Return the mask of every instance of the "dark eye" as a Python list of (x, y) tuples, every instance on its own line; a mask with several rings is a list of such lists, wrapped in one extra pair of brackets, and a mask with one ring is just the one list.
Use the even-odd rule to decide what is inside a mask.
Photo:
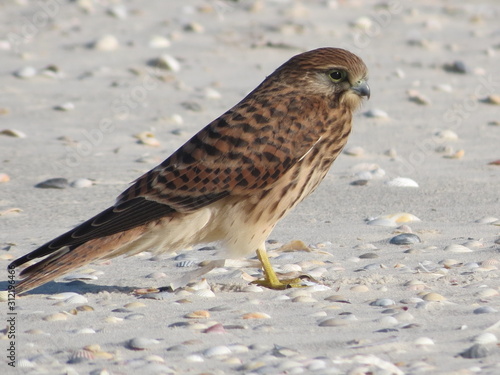
[(345, 72), (340, 70), (332, 70), (329, 74), (330, 79), (334, 82), (339, 82), (345, 78)]

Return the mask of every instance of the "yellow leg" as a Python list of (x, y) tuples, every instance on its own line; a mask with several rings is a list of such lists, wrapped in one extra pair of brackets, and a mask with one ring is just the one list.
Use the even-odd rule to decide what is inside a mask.
[(262, 265), (264, 271), (265, 279), (263, 280), (257, 280), (252, 283), (269, 288), (278, 290), (291, 288), (296, 287), (304, 287), (304, 281), (313, 279), (309, 276), (305, 276), (293, 279), (283, 280), (279, 280), (270, 262), (266, 251), (264, 247), (257, 249), (257, 256)]

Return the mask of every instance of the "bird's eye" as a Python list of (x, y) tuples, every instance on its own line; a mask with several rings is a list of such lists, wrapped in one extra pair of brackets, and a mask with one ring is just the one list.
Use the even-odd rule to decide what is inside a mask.
[(343, 80), (346, 76), (346, 74), (344, 71), (340, 70), (333, 70), (328, 73), (328, 74), (330, 78), (333, 82), (339, 82)]

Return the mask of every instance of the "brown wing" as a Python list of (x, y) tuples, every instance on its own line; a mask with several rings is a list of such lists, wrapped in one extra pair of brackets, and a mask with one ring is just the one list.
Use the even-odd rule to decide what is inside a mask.
[[(260, 190), (270, 188), (276, 180), (309, 150), (319, 138), (318, 131), (315, 127), (308, 127), (298, 122), (296, 118), (287, 114), (289, 110), (293, 113), (297, 113), (297, 106), (307, 113), (311, 113), (312, 101), (292, 95), (279, 100), (253, 99), (251, 93), (242, 102), (208, 125), (161, 164), (135, 181), (133, 185), (121, 194), (114, 205), (78, 226), (49, 242), (32, 252), (12, 262), (10, 266), (16, 267), (30, 260), (50, 254), (65, 246), (71, 250), (90, 240), (115, 234), (175, 213), (188, 213), (230, 195), (251, 195)], [(271, 102), (280, 104), (271, 106)]]

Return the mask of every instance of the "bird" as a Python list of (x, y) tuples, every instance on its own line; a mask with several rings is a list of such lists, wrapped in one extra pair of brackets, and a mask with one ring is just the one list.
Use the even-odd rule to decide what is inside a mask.
[(133, 255), (147, 250), (156, 254), (177, 251), (199, 244), (217, 242), (225, 249), (227, 258), (243, 257), (256, 252), (263, 269), (264, 278), (256, 283), (272, 289), (281, 289), (298, 286), (295, 280), (280, 280), (273, 269), (266, 252), (265, 243), (276, 224), (300, 202), (316, 189), (345, 145), (351, 131), (353, 114), (370, 95), (367, 67), (361, 58), (345, 49), (329, 47), (322, 47), (295, 55), (280, 66), (236, 105), (208, 124), (160, 164), (141, 176), (119, 195), (114, 204), (76, 227), (12, 262), (7, 268), (13, 269), (30, 262), (19, 274), (21, 280), (15, 287), (16, 294), (24, 293), (96, 260), (108, 259), (123, 255)]

